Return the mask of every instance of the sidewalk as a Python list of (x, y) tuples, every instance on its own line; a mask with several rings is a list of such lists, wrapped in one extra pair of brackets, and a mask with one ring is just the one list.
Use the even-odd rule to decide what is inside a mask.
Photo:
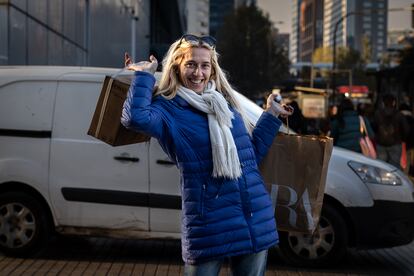
[[(0, 275), (152, 275), (182, 275), (183, 269), (183, 264), (181, 259), (180, 242), (175, 240), (162, 241), (146, 240), (118, 240), (102, 238), (62, 238), (52, 243), (43, 253), (31, 258), (22, 259), (6, 257), (0, 254)], [(287, 276), (300, 275), (403, 275), (414, 275), (414, 242), (409, 245), (388, 249), (359, 251), (350, 249), (347, 259), (333, 268), (325, 269), (303, 269), (286, 266), (279, 258), (274, 250), (270, 250), (266, 275), (283, 275)], [(226, 264), (219, 275), (230, 275)]]

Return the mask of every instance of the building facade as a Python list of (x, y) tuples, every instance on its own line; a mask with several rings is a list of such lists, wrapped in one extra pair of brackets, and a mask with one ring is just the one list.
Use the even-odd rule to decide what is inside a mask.
[(257, 1), (253, 0), (210, 0), (209, 23), (209, 33), (211, 36), (216, 37), (218, 31), (222, 25), (226, 16), (230, 13), (234, 11), (238, 7), (244, 5), (255, 5)]
[(184, 7), (185, 0), (166, 1), (156, 0), (73, 0), (69, 1), (61, 0), (0, 0), (0, 65), (63, 65), (111, 67), (122, 67), (124, 52), (136, 53), (135, 60), (147, 59), (150, 53), (155, 53), (159, 59), (164, 53), (166, 46), (179, 37), (185, 32)]
[(201, 0), (199, 1), (187, 1), (187, 32), (192, 34), (199, 35), (209, 35), (209, 11), (210, 9), (209, 4), (210, 0)]
[[(324, 14), (323, 47), (333, 47), (334, 31), (338, 20), (343, 19), (338, 25), (336, 35), (336, 45), (354, 49), (361, 53), (368, 51), (369, 59), (371, 63), (379, 62), (383, 53), (386, 49), (387, 39), (387, 18), (388, 0), (324, 0)], [(366, 49), (364, 45), (369, 45), (369, 49)]]
[[(386, 49), (387, 37), (387, 18), (388, 0), (294, 0), (292, 6), (292, 26), (290, 58), (292, 63), (309, 62), (311, 61), (312, 52), (319, 47), (333, 47), (333, 40), (336, 35), (336, 47), (341, 46), (351, 48), (361, 53), (368, 51), (369, 62), (374, 63), (379, 62), (383, 53)], [(338, 24), (336, 32), (334, 27)]]
[(324, 13), (323, 4), (323, 0), (302, 0), (300, 7), (299, 33), (300, 43), (300, 60), (304, 62), (311, 62), (314, 51), (318, 48), (322, 47), (323, 43), (323, 18)]
[(290, 39), (289, 57), (292, 64), (296, 64), (301, 61), (300, 60), (299, 56), (301, 51), (300, 50), (300, 36), (299, 38), (300, 32), (300, 8), (302, 0), (295, 0), (293, 1), (292, 2), (292, 25)]

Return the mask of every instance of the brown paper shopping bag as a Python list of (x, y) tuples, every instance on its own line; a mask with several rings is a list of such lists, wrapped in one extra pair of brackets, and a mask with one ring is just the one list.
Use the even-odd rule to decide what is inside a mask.
[(130, 85), (131, 79), (126, 77), (115, 78), (107, 76), (104, 81), (94, 114), (88, 132), (88, 134), (104, 142), (113, 146), (120, 146), (148, 141), (150, 137), (146, 135), (126, 129), (120, 122), (124, 102), (127, 96)]
[(312, 233), (318, 224), (322, 206), (328, 166), (333, 146), (333, 142), (332, 138), (327, 137), (292, 135), (288, 135), (280, 133), (275, 139), (269, 151), (260, 166), (261, 172), (269, 192), (275, 204), (275, 213), (278, 230), (294, 232)]

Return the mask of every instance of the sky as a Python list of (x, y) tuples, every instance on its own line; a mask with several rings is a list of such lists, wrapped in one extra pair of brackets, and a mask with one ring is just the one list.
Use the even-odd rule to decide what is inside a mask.
[[(291, 19), (292, 13), (292, 0), (257, 0), (257, 4), (264, 12), (269, 14), (271, 21), (276, 22), (275, 26), (283, 33), (290, 33), (292, 25)], [(411, 27), (411, 11), (407, 11), (389, 12), (388, 17), (388, 29), (405, 29)], [(388, 0), (389, 8), (406, 7), (410, 6), (414, 1), (414, 0)]]

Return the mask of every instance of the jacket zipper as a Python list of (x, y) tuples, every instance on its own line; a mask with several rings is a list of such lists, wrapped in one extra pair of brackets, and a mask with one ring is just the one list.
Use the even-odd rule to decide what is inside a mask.
[(206, 186), (204, 183), (202, 186), (200, 201), (200, 217), (203, 217), (204, 215), (204, 197)]
[(250, 196), (247, 191), (248, 191), (248, 187), (246, 179), (244, 174), (243, 173), (244, 190), (245, 188), (246, 195), (245, 199), (248, 200), (244, 203), (246, 204), (247, 212), (245, 212), (245, 218), (248, 225), (249, 230), (251, 238), (252, 246), (253, 246), (253, 250), (255, 250), (257, 246), (253, 233), (252, 227), (251, 224), (252, 223), (251, 218), (253, 215), (251, 208), (251, 205)]

